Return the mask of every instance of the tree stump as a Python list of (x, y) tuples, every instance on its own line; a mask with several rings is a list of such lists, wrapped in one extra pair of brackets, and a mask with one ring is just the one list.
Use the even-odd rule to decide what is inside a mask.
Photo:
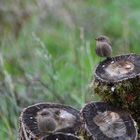
[(99, 95), (103, 101), (112, 103), (113, 106), (119, 107), (130, 112), (133, 117), (138, 124), (139, 128), (140, 128), (140, 80), (140, 56), (135, 54), (129, 54), (127, 55), (123, 55), (108, 59), (105, 60), (98, 65), (95, 71), (95, 79), (92, 81), (91, 86), (95, 93)]
[(107, 103), (101, 102), (93, 102), (86, 105), (85, 106), (82, 110), (81, 112), (83, 120), (84, 120), (86, 129), (89, 133), (91, 136), (91, 140), (137, 140), (137, 128), (136, 124), (132, 118), (129, 114), (119, 109), (115, 108)]
[[(81, 125), (80, 119), (80, 115), (79, 111), (69, 106), (62, 105), (60, 104), (43, 103), (39, 103), (25, 108), (21, 114), (20, 119), (19, 140), (41, 140), (43, 137), (48, 136), (52, 134), (54, 134), (58, 132), (62, 132), (66, 134), (68, 134), (67, 133), (71, 134), (76, 135), (80, 129)], [(55, 126), (53, 130), (52, 128), (54, 127), (48, 125), (51, 123), (46, 123), (47, 119), (45, 120), (43, 128), (40, 128), (38, 120), (38, 114), (43, 113), (40, 115), (49, 115), (47, 111), (51, 112), (51, 117), (48, 119), (52, 119), (55, 120)], [(68, 137), (69, 140), (72, 140), (72, 136), (68, 136), (66, 135), (66, 137)], [(51, 127), (50, 131), (47, 131), (47, 127)], [(65, 137), (61, 134), (60, 134), (56, 136)], [(51, 140), (51, 137), (56, 137), (53, 135), (49, 137)], [(75, 137), (73, 140), (77, 140)], [(46, 129), (44, 128), (45, 126), (46, 128)], [(47, 125), (49, 126), (46, 126)], [(44, 130), (46, 131), (43, 131)]]

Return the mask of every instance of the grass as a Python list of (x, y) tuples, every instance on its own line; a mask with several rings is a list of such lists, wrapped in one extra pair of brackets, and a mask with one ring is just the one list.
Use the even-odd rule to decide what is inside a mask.
[[(0, 40), (0, 108), (0, 120), (1, 128), (0, 135), (1, 139), (13, 140), (17, 138), (18, 134), (18, 118), (22, 109), (27, 106), (38, 102), (55, 102), (62, 103), (73, 106), (79, 109), (87, 102), (94, 100), (99, 100), (99, 98), (89, 92), (89, 84), (92, 78), (93, 71), (100, 60), (99, 59), (94, 52), (95, 44), (94, 38), (100, 34), (105, 34), (111, 38), (113, 45), (113, 55), (115, 55), (132, 52), (139, 54), (140, 52), (139, 30), (140, 26), (139, 16), (140, 12), (139, 10), (140, 2), (136, 1), (125, 1), (123, 5), (121, 0), (103, 0), (93, 1), (89, 0), (85, 1), (72, 1), (61, 3), (52, 8), (54, 10), (45, 7), (45, 5), (41, 5), (41, 9), (36, 3), (32, 3), (32, 5), (28, 3), (23, 3), (24, 7), (28, 7), (32, 11), (29, 19), (25, 21), (20, 30), (18, 37), (14, 37), (14, 33), (13, 26), (9, 25), (10, 21), (5, 20), (5, 18), (9, 17), (7, 12), (4, 13), (5, 15), (1, 24), (6, 22), (7, 24), (2, 25), (3, 29), (3, 33)], [(6, 2), (5, 7), (10, 5)]]

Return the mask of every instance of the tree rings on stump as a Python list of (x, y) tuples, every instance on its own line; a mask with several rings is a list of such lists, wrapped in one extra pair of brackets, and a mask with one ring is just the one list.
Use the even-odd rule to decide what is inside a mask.
[(100, 63), (97, 67), (95, 71), (95, 80), (92, 81), (91, 86), (93, 90), (94, 88), (94, 93), (98, 94), (102, 99), (104, 101), (110, 102), (117, 107), (120, 107), (130, 112), (133, 117), (137, 122), (140, 128), (140, 108), (139, 110), (140, 104), (140, 56), (135, 54), (127, 54), (129, 55), (125, 55), (117, 56), (113, 58), (107, 59)]
[(56, 133), (56, 132), (60, 132), (74, 134), (78, 133), (79, 128), (80, 130), (81, 124), (80, 119), (80, 115), (79, 111), (69, 106), (59, 104), (43, 103), (39, 103), (25, 108), (21, 114), (20, 119), (20, 140), (33, 140), (40, 139), (45, 136)]
[(85, 106), (81, 111), (82, 117), (85, 123), (85, 126), (87, 130), (90, 134), (91, 135), (91, 139), (95, 140), (137, 140), (137, 129), (136, 124), (132, 118), (129, 114), (123, 111), (117, 109), (107, 103), (101, 102), (93, 102), (86, 105)]

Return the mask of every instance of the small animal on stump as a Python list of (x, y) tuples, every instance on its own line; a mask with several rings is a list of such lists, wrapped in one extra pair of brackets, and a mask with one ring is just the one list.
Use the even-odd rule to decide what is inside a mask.
[(96, 49), (95, 50), (97, 55), (101, 57), (105, 57), (110, 58), (110, 57), (112, 54), (112, 49), (111, 42), (109, 38), (103, 35), (100, 36), (95, 39), (96, 41)]
[(52, 111), (51, 113), (49, 110), (43, 109), (45, 110), (43, 110), (40, 112), (38, 112), (37, 117), (36, 116), (39, 131), (44, 133), (48, 133), (54, 131), (56, 128), (57, 124), (54, 118), (53, 117)]

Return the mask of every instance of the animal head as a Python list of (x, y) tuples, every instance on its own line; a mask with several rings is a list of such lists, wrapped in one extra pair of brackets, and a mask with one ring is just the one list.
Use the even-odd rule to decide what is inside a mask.
[(96, 41), (101, 42), (106, 42), (110, 44), (111, 44), (110, 40), (107, 36), (103, 35), (101, 35), (95, 39)]

